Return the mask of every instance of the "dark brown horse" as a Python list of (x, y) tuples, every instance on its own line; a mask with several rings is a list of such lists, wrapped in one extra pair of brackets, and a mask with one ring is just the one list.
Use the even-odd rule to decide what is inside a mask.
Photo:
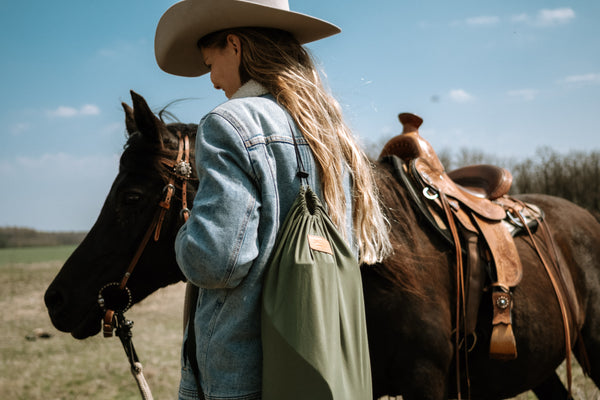
[[(381, 162), (377, 167), (377, 180), (391, 225), (395, 254), (380, 265), (362, 267), (373, 375), (374, 395), (402, 395), (406, 399), (444, 399), (456, 395), (453, 331), (453, 306), (455, 297), (453, 248), (428, 226), (413, 209), (405, 189), (392, 174), (391, 166)], [(97, 303), (98, 293), (103, 286), (121, 279), (154, 216), (170, 171), (160, 160), (176, 157), (178, 140), (177, 131), (195, 137), (196, 125), (165, 124), (152, 113), (143, 98), (132, 92), (133, 110), (124, 104), (129, 138), (120, 162), (120, 169), (96, 224), (65, 264), (46, 292), (45, 299), (52, 322), (59, 329), (81, 340), (100, 332), (102, 312)], [(489, 294), (484, 294), (476, 332), (478, 339), (468, 357), (471, 398), (500, 399), (533, 389), (540, 398), (566, 398), (566, 392), (554, 370), (566, 358), (561, 315), (552, 287), (531, 246), (525, 238), (519, 238), (517, 244), (524, 269), (523, 280), (514, 291), (513, 327), (517, 343), (518, 357), (512, 361), (491, 360), (488, 356), (492, 309)], [(591, 376), (596, 385), (600, 386), (600, 224), (586, 211), (565, 200), (541, 195), (530, 195), (521, 198), (542, 207), (562, 260), (573, 278), (583, 322), (581, 333), (591, 367)], [(159, 288), (183, 280), (175, 261), (173, 243), (181, 220), (178, 207), (172, 206), (165, 218), (158, 241), (150, 240), (127, 284), (135, 304)], [(186, 196), (191, 203), (195, 190), (193, 183), (186, 194), (177, 189), (176, 197)]]

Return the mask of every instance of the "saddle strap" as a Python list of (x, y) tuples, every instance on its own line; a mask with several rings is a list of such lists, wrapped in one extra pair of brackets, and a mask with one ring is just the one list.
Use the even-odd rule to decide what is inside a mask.
[[(461, 318), (463, 322), (463, 332), (466, 332), (467, 327), (466, 320), (466, 310), (463, 263), (462, 252), (462, 248), (458, 231), (451, 207), (445, 194), (441, 191), (439, 195), (444, 212), (446, 217), (447, 223), (452, 235), (455, 247), (456, 263), (456, 309), (455, 324), (456, 328), (455, 341), (455, 351), (457, 395), (459, 400), (461, 399), (460, 370), (460, 328)], [(465, 365), (468, 394), (468, 398), (470, 398), (470, 381), (468, 363), (468, 357), (465, 357)], [(465, 352), (467, 352), (467, 346), (465, 345)]]
[[(552, 284), (558, 302), (562, 317), (564, 329), (565, 343), (567, 377), (568, 395), (571, 399), (572, 387), (571, 348), (571, 338), (569, 318), (564, 298), (559, 286), (560, 275), (558, 267), (558, 264), (555, 264), (555, 272), (551, 269), (537, 244), (535, 239), (531, 231), (520, 213), (516, 212), (523, 225), (524, 225), (534, 247), (541, 261)], [(554, 248), (552, 242), (551, 242), (547, 243), (549, 251)], [(558, 263), (558, 259), (552, 261)], [(548, 238), (545, 239), (548, 242)]]
[(507, 361), (517, 359), (517, 352), (516, 341), (512, 327), (512, 319), (511, 314), (513, 302), (511, 292), (506, 288), (498, 286), (499, 290), (492, 293), (493, 315), (492, 323), (493, 327), (490, 342), (489, 354), (491, 358)]

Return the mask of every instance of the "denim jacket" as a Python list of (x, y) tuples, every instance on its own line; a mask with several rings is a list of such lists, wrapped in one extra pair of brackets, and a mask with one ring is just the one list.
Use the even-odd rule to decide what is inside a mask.
[[(179, 231), (175, 245), (178, 263), (187, 280), (200, 288), (194, 322), (199, 378), (206, 399), (260, 399), (262, 360), (260, 325), (261, 293), (264, 270), (275, 244), (277, 233), (299, 191), (300, 181), (297, 175), (297, 162), (292, 133), (296, 139), (304, 166), (309, 174), (309, 184), (322, 200), (320, 182), (311, 150), (288, 113), (268, 93), (258, 96), (233, 99), (217, 107), (203, 118), (199, 126), (196, 142), (196, 167), (199, 179), (199, 186), (189, 220)], [(180, 399), (197, 399), (196, 384), (184, 351), (180, 389)], [(350, 176), (346, 173), (345, 186), (348, 207), (346, 220), (351, 222)], [(348, 222), (347, 237), (352, 238), (352, 226)]]

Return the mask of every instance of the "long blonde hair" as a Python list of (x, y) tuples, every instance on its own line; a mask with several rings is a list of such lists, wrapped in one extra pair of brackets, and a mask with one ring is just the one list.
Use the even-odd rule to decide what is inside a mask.
[(381, 210), (370, 161), (358, 146), (344, 120), (338, 102), (325, 90), (310, 54), (291, 34), (277, 29), (255, 28), (237, 28), (217, 32), (206, 36), (198, 42), (199, 48), (225, 48), (228, 34), (239, 36), (242, 47), (240, 74), (242, 83), (252, 79), (265, 86), (281, 105), (287, 109), (308, 142), (317, 163), (324, 197), (331, 219), (342, 233), (346, 233), (346, 200), (343, 188), (344, 163), (348, 166), (353, 180), (352, 194), (354, 235), (358, 245), (360, 261), (369, 264), (378, 262), (391, 252), (388, 224)]

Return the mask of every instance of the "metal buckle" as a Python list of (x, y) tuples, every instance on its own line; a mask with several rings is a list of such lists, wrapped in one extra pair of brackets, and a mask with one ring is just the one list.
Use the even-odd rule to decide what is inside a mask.
[[(519, 218), (514, 216), (510, 209), (508, 210), (506, 210), (506, 214), (509, 220), (515, 225), (521, 228), (525, 227)], [(521, 212), (519, 211), (515, 211), (515, 212), (520, 214), (523, 218), (524, 221), (525, 219), (525, 218)]]
[(430, 200), (434, 200), (438, 198), (439, 196), (438, 192), (435, 191), (435, 190), (428, 186), (426, 186), (423, 190), (422, 192), (425, 197)]

